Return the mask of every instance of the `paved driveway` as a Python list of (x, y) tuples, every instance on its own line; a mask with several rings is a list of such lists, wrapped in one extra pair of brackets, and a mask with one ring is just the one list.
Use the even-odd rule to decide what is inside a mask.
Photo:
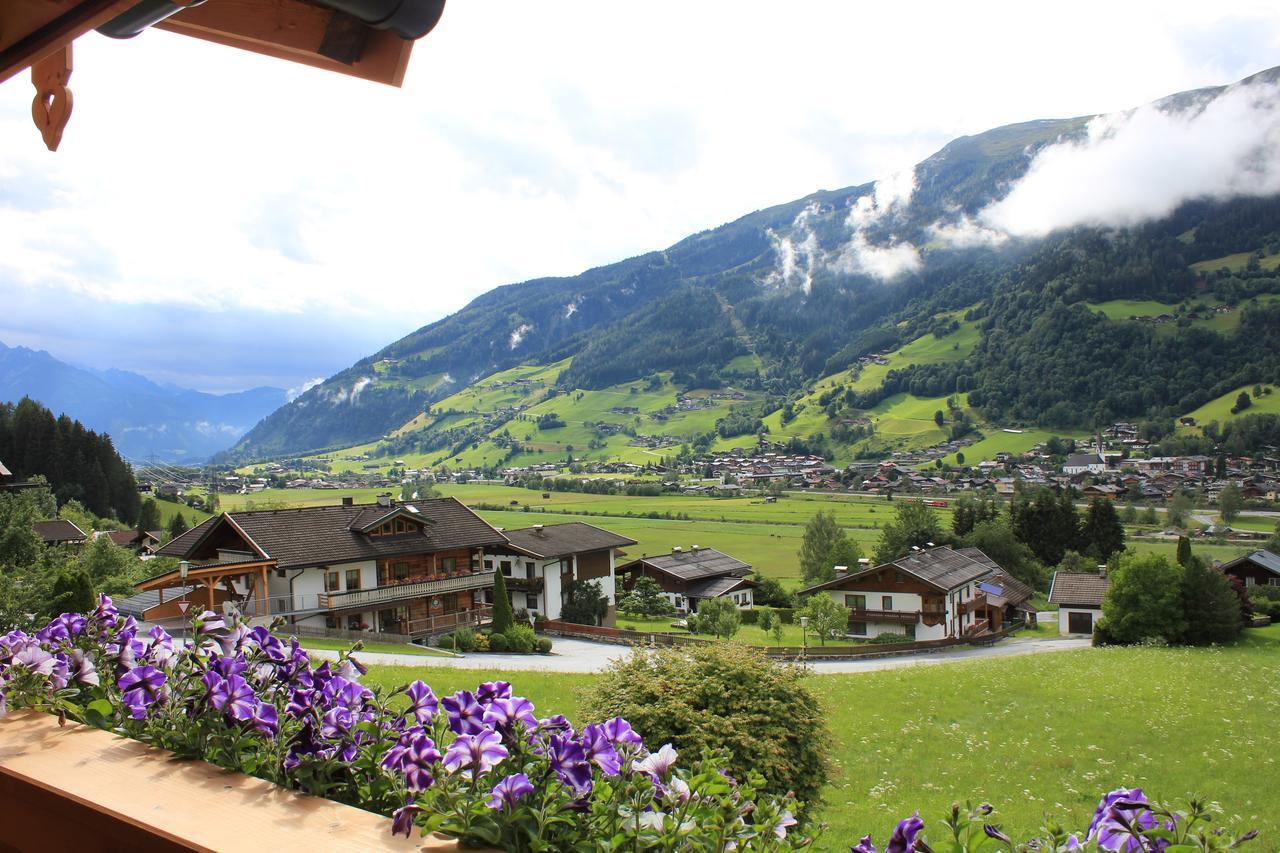
[[(366, 664), (418, 667), (586, 673), (600, 672), (611, 660), (626, 655), (628, 648), (616, 645), (555, 637), (553, 655), (475, 654), (456, 657), (444, 657), (361, 652), (356, 656)], [(1015, 639), (1002, 641), (993, 645), (930, 653), (921, 653), (866, 660), (810, 661), (809, 666), (815, 673), (845, 673), (893, 669), (918, 665), (934, 665), (970, 660), (1081, 649), (1090, 646), (1089, 639)], [(314, 657), (337, 659), (338, 652), (325, 650), (311, 650)]]

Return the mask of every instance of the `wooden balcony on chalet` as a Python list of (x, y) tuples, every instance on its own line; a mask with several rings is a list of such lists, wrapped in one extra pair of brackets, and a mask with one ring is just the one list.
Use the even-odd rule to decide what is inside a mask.
[(320, 605), (323, 609), (335, 611), (367, 609), (429, 596), (491, 587), (493, 583), (493, 569), (476, 572), (463, 572), (451, 576), (419, 581), (409, 581), (362, 590), (320, 594)]
[(533, 593), (538, 593), (542, 591), (544, 586), (544, 578), (540, 576), (533, 578), (509, 576), (504, 578), (508, 590), (515, 591)]
[(985, 593), (981, 593), (968, 600), (960, 603), (959, 610), (961, 614), (972, 612), (976, 610), (985, 609), (988, 605), (987, 598)]
[(849, 612), (849, 623), (860, 622), (883, 623), (916, 624), (920, 619), (920, 611), (876, 610), (861, 608), (852, 608)]

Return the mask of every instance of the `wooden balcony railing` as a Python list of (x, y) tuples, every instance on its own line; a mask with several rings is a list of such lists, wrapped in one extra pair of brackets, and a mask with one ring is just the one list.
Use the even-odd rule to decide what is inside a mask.
[(410, 621), (405, 626), (405, 633), (417, 637), (443, 633), (459, 627), (478, 627), (492, 620), (493, 607), (482, 607)]
[(986, 593), (980, 593), (972, 598), (961, 603), (959, 609), (962, 614), (972, 612), (979, 609), (984, 609), (987, 605)]
[(861, 608), (850, 608), (849, 622), (888, 622), (904, 624), (914, 624), (918, 622), (920, 617), (920, 611), (877, 610)]
[(493, 570), (476, 572), (465, 572), (449, 577), (423, 581), (411, 581), (364, 590), (321, 594), (320, 601), (322, 608), (330, 610), (353, 610), (379, 607), (383, 605), (439, 594), (491, 587), (493, 583)]

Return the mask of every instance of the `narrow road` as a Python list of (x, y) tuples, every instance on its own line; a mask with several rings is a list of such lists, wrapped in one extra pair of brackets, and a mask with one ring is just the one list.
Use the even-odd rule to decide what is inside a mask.
[[(416, 655), (360, 652), (355, 656), (364, 664), (402, 666), (423, 669), (441, 668), (578, 673), (595, 673), (604, 670), (612, 660), (627, 655), (629, 648), (617, 645), (556, 638), (552, 655), (474, 654), (455, 658), (431, 657)], [(1075, 650), (1090, 647), (1089, 639), (1011, 639), (988, 646), (968, 647), (952, 651), (913, 654), (867, 660), (811, 661), (807, 665), (815, 674), (847, 673), (896, 669), (917, 665), (933, 665), (1002, 657)], [(314, 657), (335, 660), (339, 652), (328, 650), (309, 650)]]

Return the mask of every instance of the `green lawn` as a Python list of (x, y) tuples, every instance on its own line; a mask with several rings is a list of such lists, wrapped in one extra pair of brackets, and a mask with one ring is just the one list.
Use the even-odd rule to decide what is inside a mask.
[[(1006, 830), (1016, 837), (1034, 832), (1048, 813), (1079, 829), (1086, 827), (1101, 793), (1122, 786), (1140, 786), (1151, 796), (1176, 799), (1194, 791), (1222, 803), (1236, 828), (1260, 829), (1259, 851), (1280, 849), (1280, 817), (1272, 793), (1280, 784), (1280, 768), (1273, 755), (1273, 710), (1280, 701), (1280, 683), (1272, 675), (1280, 651), (1280, 626), (1249, 631), (1240, 645), (1218, 649), (1103, 648), (852, 674), (811, 676), (807, 682), (827, 711), (835, 773), (825, 791), (823, 818), (831, 827), (816, 849), (838, 852), (869, 831), (881, 847), (898, 819), (919, 809), (932, 833), (954, 799), (994, 802)], [(371, 667), (366, 683), (392, 685), (422, 677), (439, 695), (500, 677), (512, 681), (517, 692), (532, 699), (541, 714), (562, 712), (577, 722), (578, 694), (595, 676), (424, 667)]]
[[(733, 636), (733, 641), (755, 646), (770, 646), (799, 647), (803, 645), (805, 638), (802, 626), (798, 624), (784, 624), (781, 642), (776, 639), (771, 631), (767, 633), (755, 624), (742, 624), (737, 634)], [(654, 633), (670, 633), (689, 634), (683, 629), (670, 626), (679, 617), (661, 618), (637, 617), (619, 613), (617, 619), (617, 628)], [(810, 645), (815, 647), (821, 644), (812, 632), (808, 632), (807, 639)], [(708, 638), (706, 634), (696, 636)], [(847, 644), (846, 640), (840, 643)]]
[[(1019, 429), (1012, 431), (990, 427), (983, 427), (984, 438), (957, 452), (964, 454), (964, 466), (975, 466), (983, 460), (993, 460), (998, 453), (1005, 452), (1018, 456), (1025, 452), (1055, 436), (1066, 438), (1082, 438), (1084, 433), (1074, 433), (1070, 431), (1048, 431), (1037, 429)], [(959, 465), (955, 454), (951, 454), (943, 458), (946, 464)]]

